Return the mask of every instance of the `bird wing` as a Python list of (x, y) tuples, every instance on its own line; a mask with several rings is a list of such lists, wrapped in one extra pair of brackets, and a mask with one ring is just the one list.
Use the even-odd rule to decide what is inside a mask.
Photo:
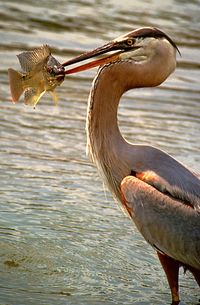
[(191, 172), (184, 168), (187, 175), (181, 175), (181, 179), (177, 173), (178, 172), (172, 173), (167, 179), (165, 176), (161, 176), (157, 173), (151, 170), (148, 170), (143, 172), (139, 172), (135, 173), (136, 177), (141, 180), (150, 185), (151, 185), (158, 190), (163, 193), (173, 197), (174, 199), (179, 200), (184, 204), (188, 205), (193, 208), (200, 212), (200, 181), (197, 176), (193, 175)]
[[(175, 259), (183, 263), (194, 267), (200, 270), (200, 214), (194, 209), (169, 195), (162, 192), (153, 186), (142, 180), (138, 177), (132, 176), (127, 176), (122, 180), (121, 185), (122, 202), (141, 233), (150, 244), (158, 250)], [(155, 176), (148, 179), (152, 182), (153, 177), (157, 183), (158, 177)]]
[[(140, 158), (138, 163), (142, 165), (137, 166), (135, 160), (133, 163), (131, 166), (134, 174), (137, 178), (152, 186), (161, 192), (167, 194), (177, 200), (179, 200), (184, 204), (188, 205), (192, 207), (200, 213), (200, 177), (195, 174), (182, 164), (172, 157), (164, 152), (160, 150), (153, 147), (145, 146), (143, 147), (139, 146), (139, 154), (137, 150), (136, 153)], [(137, 157), (133, 156), (133, 161)]]

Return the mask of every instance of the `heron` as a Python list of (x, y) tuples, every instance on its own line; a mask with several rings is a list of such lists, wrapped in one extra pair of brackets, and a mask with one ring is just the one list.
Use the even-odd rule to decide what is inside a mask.
[(119, 128), (117, 116), (119, 103), (123, 93), (131, 89), (147, 87), (156, 87), (166, 80), (176, 67), (176, 56), (179, 49), (171, 38), (158, 28), (150, 27), (144, 27), (132, 31), (113, 40), (93, 50), (85, 52), (69, 60), (62, 65), (66, 67), (88, 60), (85, 64), (81, 64), (64, 72), (70, 74), (100, 66), (93, 82), (88, 101), (87, 121), (86, 125), (87, 135), (87, 151), (92, 160), (96, 165), (101, 175), (113, 194), (120, 202), (144, 238), (155, 250), (166, 275), (171, 293), (172, 304), (180, 304), (179, 287), (179, 268), (182, 267), (191, 272), (200, 287), (200, 176), (187, 168), (187, 167), (165, 152), (153, 146), (141, 144), (132, 144), (123, 137)]

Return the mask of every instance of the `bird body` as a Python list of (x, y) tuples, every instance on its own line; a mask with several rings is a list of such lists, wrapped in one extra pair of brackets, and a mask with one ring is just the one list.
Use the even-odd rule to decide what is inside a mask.
[[(88, 132), (88, 151), (94, 161), (113, 194), (119, 199), (135, 223), (138, 229), (147, 241), (157, 249), (184, 264), (193, 266), (200, 269), (200, 180), (184, 166), (166, 153), (154, 147), (146, 145), (133, 145), (129, 143), (122, 137), (117, 123), (116, 114), (120, 97), (123, 90), (118, 90), (122, 85), (117, 75), (122, 75), (118, 69), (122, 62), (105, 65), (99, 72), (93, 83), (89, 100), (87, 128)], [(132, 72), (131, 76), (134, 80), (139, 78), (137, 74)], [(109, 78), (109, 85), (103, 90), (108, 81), (106, 74)], [(136, 177), (129, 177), (133, 172)], [(110, 75), (114, 78), (110, 80)], [(192, 205), (196, 209), (191, 209)]]
[(88, 153), (97, 166), (109, 188), (133, 220), (136, 226), (147, 242), (155, 248), (168, 280), (171, 291), (173, 304), (179, 304), (178, 279), (178, 272), (181, 265), (190, 270), (200, 287), (200, 181), (199, 177), (166, 153), (154, 147), (146, 145), (133, 145), (125, 140), (119, 130), (117, 115), (119, 101), (125, 91), (135, 88), (159, 86), (174, 70), (176, 66), (176, 54), (177, 48), (173, 41), (164, 33), (154, 28), (142, 28), (122, 36), (103, 46), (92, 51), (84, 53), (66, 63), (65, 66), (99, 55), (105, 54), (109, 51), (118, 51), (118, 53), (68, 71), (68, 74), (90, 68), (100, 64), (105, 63), (99, 70), (93, 82), (89, 97), (87, 121), (87, 147)]
[[(199, 237), (200, 231), (199, 214), (193, 209), (185, 205), (181, 202), (162, 193), (150, 185), (135, 177), (130, 176), (123, 179), (121, 186), (122, 192), (124, 196), (125, 202), (130, 212), (130, 215), (134, 221), (138, 229), (148, 243), (161, 253), (169, 256), (180, 262), (185, 266), (189, 265), (200, 270), (200, 242)], [(145, 198), (148, 191), (148, 202)], [(183, 228), (187, 228), (184, 231)]]

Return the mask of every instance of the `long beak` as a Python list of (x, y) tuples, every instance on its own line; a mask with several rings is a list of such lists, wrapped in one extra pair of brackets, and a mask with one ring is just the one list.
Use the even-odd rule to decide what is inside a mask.
[(65, 74), (70, 74), (90, 69), (94, 67), (108, 63), (119, 59), (119, 54), (124, 50), (120, 49), (119, 44), (115, 42), (111, 42), (101, 47), (95, 49), (91, 51), (86, 52), (74, 58), (73, 58), (66, 62), (61, 65), (65, 67), (66, 67), (70, 65), (78, 63), (85, 60), (90, 59), (97, 56), (105, 54), (112, 51), (118, 51), (114, 53), (106, 55), (103, 57), (99, 59), (93, 61), (76, 67), (65, 71)]

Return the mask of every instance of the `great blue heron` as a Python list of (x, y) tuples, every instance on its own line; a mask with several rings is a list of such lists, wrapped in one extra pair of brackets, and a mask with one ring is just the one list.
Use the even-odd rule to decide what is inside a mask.
[(176, 66), (176, 53), (178, 49), (174, 42), (163, 32), (156, 28), (146, 27), (135, 30), (112, 41), (101, 47), (83, 54), (70, 60), (62, 65), (67, 66), (100, 55), (110, 53), (102, 58), (67, 71), (66, 74), (73, 73), (101, 65), (90, 92), (87, 119), (87, 146), (89, 154), (103, 176), (112, 192), (122, 204), (124, 208), (133, 220), (136, 226), (145, 239), (156, 251), (162, 266), (166, 274), (171, 291), (172, 299), (172, 304), (179, 304), (179, 288), (178, 279), (179, 267), (182, 266), (190, 271), (200, 287), (200, 180), (198, 176), (166, 153), (154, 147), (146, 145), (132, 145), (123, 138), (119, 130), (117, 119), (117, 111), (120, 98), (125, 91), (133, 88), (158, 86), (173, 72)]

